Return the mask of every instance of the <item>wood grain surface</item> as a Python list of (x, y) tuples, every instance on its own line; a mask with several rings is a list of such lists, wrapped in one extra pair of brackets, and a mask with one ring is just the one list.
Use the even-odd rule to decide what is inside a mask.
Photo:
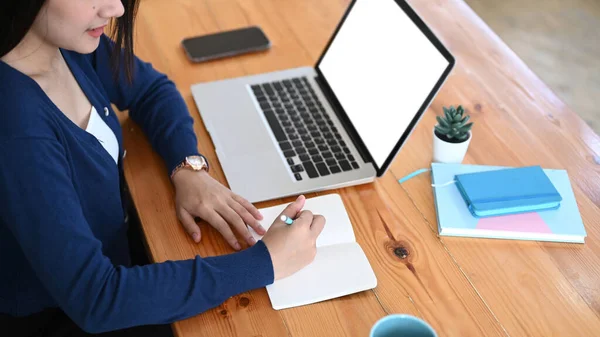
[[(378, 286), (373, 290), (307, 306), (277, 311), (272, 309), (265, 288), (233, 296), (219, 307), (172, 325), (176, 336), (367, 336), (371, 327), (379, 318), (391, 313), (408, 313), (425, 319), (442, 336), (594, 336), (600, 329), (600, 139), (588, 126), (552, 93), (463, 1), (414, 0), (409, 2), (456, 57), (457, 66), (386, 174), (374, 183), (314, 194), (340, 193), (349, 213), (358, 242), (364, 250), (378, 278)], [(194, 119), (199, 149), (211, 162), (211, 175), (227, 186), (210, 140), (191, 96), (190, 84), (314, 64), (348, 5), (349, 0), (144, 0), (140, 5), (136, 35), (136, 54), (170, 77), (178, 86)], [(540, 165), (546, 168), (565, 168), (569, 173), (588, 235), (584, 245), (517, 241), (438, 237), (430, 177), (426, 173), (399, 185), (397, 179), (413, 171), (430, 165), (432, 150), (432, 129), (443, 105), (463, 104), (475, 122), (472, 142), (464, 163), (507, 166)], [(173, 189), (162, 161), (152, 150), (146, 138), (125, 112), (121, 118), (127, 155), (125, 162), (126, 179), (141, 221), (149, 253), (155, 262), (233, 253), (225, 241), (207, 224), (201, 223), (202, 241), (196, 245), (184, 231), (175, 214)], [(182, 38), (241, 27), (259, 24), (273, 43), (269, 51), (199, 64), (189, 63), (180, 45)], [(292, 201), (287, 198), (255, 204), (264, 207)]]

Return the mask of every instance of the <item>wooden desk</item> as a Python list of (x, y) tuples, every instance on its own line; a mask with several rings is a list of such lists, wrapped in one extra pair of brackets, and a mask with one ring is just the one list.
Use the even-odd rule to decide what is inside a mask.
[[(378, 287), (373, 290), (313, 305), (280, 311), (272, 310), (265, 288), (234, 296), (217, 308), (173, 325), (177, 336), (366, 336), (376, 320), (389, 313), (406, 313), (423, 317), (443, 336), (595, 336), (600, 329), (600, 139), (532, 73), (522, 61), (461, 1), (413, 0), (411, 4), (457, 58), (457, 67), (385, 176), (372, 184), (338, 190), (348, 208), (358, 241), (365, 251), (378, 277)], [(213, 164), (212, 175), (226, 184), (209, 137), (199, 117), (190, 92), (190, 85), (198, 82), (314, 64), (350, 0), (144, 0), (141, 5), (137, 22), (136, 53), (171, 77), (179, 87), (195, 120), (200, 149)], [(589, 236), (584, 245), (456, 238), (439, 238), (436, 234), (436, 218), (428, 174), (422, 175), (400, 185), (396, 179), (430, 164), (432, 151), (432, 128), (443, 105), (462, 103), (475, 120), (474, 138), (464, 163), (514, 166), (539, 164), (546, 168), (567, 168)], [(151, 150), (145, 137), (131, 121), (125, 118), (123, 122), (127, 155), (125, 169), (131, 192), (140, 216), (151, 256), (156, 262), (230, 253), (230, 249), (217, 232), (204, 224), (202, 243), (194, 244), (184, 232), (176, 217), (172, 189), (162, 162)], [(274, 43), (272, 49), (265, 53), (202, 64), (188, 63), (179, 43), (185, 37), (250, 25), (259, 24)], [(392, 252), (398, 247), (405, 247), (409, 257), (401, 259)], [(256, 205), (262, 207), (292, 200), (282, 199)]]

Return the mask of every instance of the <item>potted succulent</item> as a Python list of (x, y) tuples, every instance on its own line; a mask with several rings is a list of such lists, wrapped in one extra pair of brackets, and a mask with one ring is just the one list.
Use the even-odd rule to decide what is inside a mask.
[(444, 116), (436, 116), (438, 124), (434, 127), (433, 162), (452, 163), (461, 163), (466, 153), (472, 137), (471, 129), (473, 124), (472, 122), (468, 123), (470, 116), (466, 116), (463, 108), (460, 104), (457, 108), (450, 106), (449, 108), (443, 107)]

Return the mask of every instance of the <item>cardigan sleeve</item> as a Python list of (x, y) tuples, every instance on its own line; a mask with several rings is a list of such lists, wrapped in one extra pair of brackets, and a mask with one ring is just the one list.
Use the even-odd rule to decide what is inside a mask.
[(219, 305), (229, 297), (253, 289), (263, 287), (273, 282), (273, 268), (270, 254), (262, 241), (242, 251), (227, 255), (166, 262), (134, 267), (115, 266), (102, 252), (102, 244), (93, 234), (84, 216), (76, 188), (73, 184), (65, 150), (57, 140), (42, 138), (20, 138), (0, 141), (0, 222), (7, 225), (39, 279), (64, 312), (85, 331), (95, 333), (115, 330), (139, 325), (166, 324), (187, 318)]
[(116, 105), (120, 110), (129, 110), (129, 115), (142, 129), (149, 139), (152, 146), (163, 159), (170, 173), (186, 156), (198, 154), (197, 139), (193, 129), (193, 119), (190, 115), (184, 100), (173, 82), (165, 75), (154, 69), (151, 64), (134, 57), (133, 70), (133, 80), (131, 84), (127, 81), (122, 61), (117, 80), (113, 75), (113, 70), (110, 60), (114, 44), (115, 43), (104, 34), (101, 38), (99, 46), (93, 55), (92, 62), (98, 76), (112, 103)]

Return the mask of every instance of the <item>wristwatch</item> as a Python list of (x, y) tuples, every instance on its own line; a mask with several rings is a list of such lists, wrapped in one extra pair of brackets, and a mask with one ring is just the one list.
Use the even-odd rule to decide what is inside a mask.
[(186, 168), (196, 171), (204, 170), (208, 172), (209, 171), (209, 167), (207, 159), (202, 155), (196, 155), (192, 156), (185, 157), (185, 160), (175, 167), (170, 175), (172, 179), (176, 172), (177, 172), (181, 169)]

